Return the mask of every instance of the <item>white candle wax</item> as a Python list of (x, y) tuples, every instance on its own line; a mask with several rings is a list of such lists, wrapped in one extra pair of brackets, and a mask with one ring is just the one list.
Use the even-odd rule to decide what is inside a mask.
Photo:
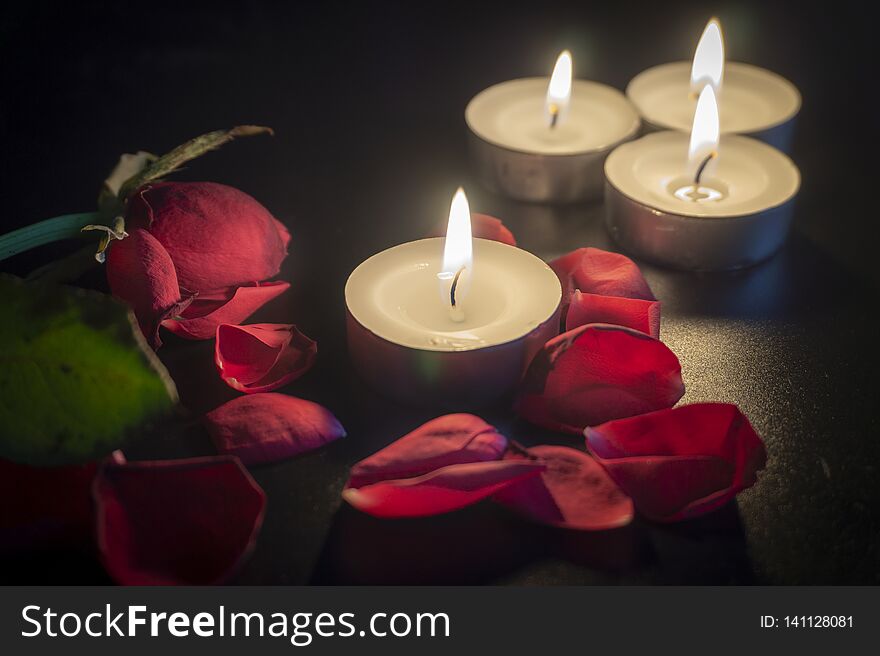
[(651, 134), (617, 148), (606, 161), (608, 224), (612, 235), (626, 248), (647, 259), (683, 268), (702, 269), (723, 269), (747, 266), (771, 255), (784, 241), (790, 223), (792, 203), (800, 184), (799, 170), (786, 155), (765, 143), (746, 137), (727, 135), (721, 137), (711, 174), (702, 177), (699, 186), (686, 173), (689, 135), (679, 132), (665, 131)]
[[(794, 121), (801, 104), (801, 97), (796, 87), (786, 79), (768, 70), (739, 62), (727, 62), (724, 66), (723, 80), (718, 91), (721, 132), (727, 134), (741, 134), (757, 138), (785, 151), (789, 150)], [(644, 71), (631, 80), (626, 90), (626, 95), (638, 110), (647, 126), (656, 129), (690, 131), (696, 102), (691, 86), (691, 62), (681, 61), (657, 66)]]
[(473, 263), (468, 292), (461, 302), (461, 322), (450, 316), (448, 303), (439, 292), (438, 276), (442, 271), (444, 238), (433, 238), (398, 245), (368, 258), (350, 275), (344, 292), (349, 315), (349, 348), (358, 372), (378, 389), (394, 397), (427, 405), (479, 405), (503, 395), (515, 384), (533, 354), (556, 330), (554, 323), (561, 298), (561, 286), (555, 273), (542, 260), (523, 250), (494, 241), (473, 239)]
[(464, 114), (471, 133), (472, 152), (480, 175), (489, 187), (518, 199), (536, 201), (570, 201), (587, 199), (602, 194), (602, 163), (612, 148), (636, 136), (640, 118), (622, 93), (608, 86), (584, 80), (572, 80), (570, 103), (555, 128), (549, 125), (546, 108), (549, 78), (524, 78), (501, 83), (484, 90), (470, 101)]

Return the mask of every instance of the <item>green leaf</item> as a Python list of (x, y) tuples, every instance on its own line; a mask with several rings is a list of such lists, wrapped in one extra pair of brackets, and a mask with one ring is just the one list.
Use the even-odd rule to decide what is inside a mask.
[(15, 276), (0, 275), (0, 457), (31, 464), (52, 465), (82, 462), (106, 455), (171, 412), (177, 401), (176, 389), (163, 365), (147, 346), (128, 308), (110, 297), (96, 292), (38, 282), (25, 282)]

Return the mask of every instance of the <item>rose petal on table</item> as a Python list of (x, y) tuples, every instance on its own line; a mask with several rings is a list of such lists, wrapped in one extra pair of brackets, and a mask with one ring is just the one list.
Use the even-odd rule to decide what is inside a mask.
[(93, 515), (90, 489), (97, 467), (96, 463), (73, 466), (49, 467), (37, 467), (0, 459), (0, 553), (33, 547), (64, 546), (90, 543), (93, 533)]
[(450, 465), (414, 478), (385, 480), (355, 488), (347, 487), (342, 494), (344, 500), (361, 511), (380, 518), (424, 517), (454, 511), (473, 504), (494, 494), (509, 485), (540, 473), (543, 465), (527, 461), (503, 461), (478, 462)]
[[(478, 213), (471, 213), (471, 228), (473, 237), (496, 241), (516, 247), (516, 240), (513, 234), (503, 223), (500, 219), (489, 215)], [(447, 225), (445, 222), (433, 230), (430, 236), (435, 237), (446, 237)]]
[(282, 294), (290, 287), (289, 283), (282, 281), (255, 282), (253, 284), (200, 293), (178, 316), (162, 321), (163, 326), (183, 338), (200, 340), (214, 338), (219, 324), (239, 324), (267, 303)]
[(329, 410), (318, 404), (302, 399), (277, 393), (264, 393), (244, 396), (229, 401), (205, 415), (205, 422), (216, 447), (222, 453), (238, 456), (246, 466), (272, 462), (311, 451), (346, 435), (344, 428)]
[(253, 281), (269, 279), (277, 275), (286, 256), (290, 235), (268, 210), (251, 196), (230, 186), (208, 182), (159, 182), (142, 187), (129, 200), (125, 224), (145, 228), (163, 245), (174, 262), (181, 288), (200, 291), (219, 289), (247, 284)]
[(762, 441), (747, 419), (735, 405), (722, 403), (698, 403), (613, 421), (585, 430), (587, 447), (618, 485), (631, 497), (640, 513), (653, 520), (667, 522), (696, 517), (721, 507), (742, 490), (753, 485), (766, 460), (766, 452)]
[(590, 247), (577, 249), (551, 262), (550, 265), (557, 274), (563, 287), (563, 303), (577, 289), (585, 293), (648, 300), (656, 300), (639, 268), (631, 259), (621, 254)]
[(565, 328), (568, 331), (580, 326), (592, 323), (603, 323), (624, 326), (659, 338), (660, 326), (660, 302), (647, 300), (585, 293), (575, 290), (571, 297), (570, 304), (567, 309)]
[(585, 427), (620, 418), (669, 407), (675, 404), (684, 393), (680, 364), (674, 353), (658, 339), (629, 328), (604, 324), (589, 324), (569, 331), (549, 341), (535, 357), (527, 371), (515, 403), (515, 410), (520, 416), (537, 425), (562, 432), (581, 433)]
[(229, 455), (178, 460), (111, 463), (100, 468), (93, 489), (96, 506), (98, 546), (106, 569), (115, 581), (124, 585), (213, 584), (227, 580), (253, 548), (262, 523), (266, 496), (238, 459)]
[(479, 417), (464, 413), (440, 416), (422, 425), (379, 451), (355, 464), (351, 470), (348, 486), (359, 487), (386, 479), (395, 479), (419, 476), (448, 465), (495, 460), (501, 459), (507, 447), (507, 439)]
[(303, 334), (293, 324), (273, 324), (265, 323), (240, 326), (223, 324), (217, 327), (215, 349), (215, 362), (222, 379), (232, 388), (245, 393), (265, 392), (277, 389), (298, 378), (311, 368), (317, 355), (317, 343)]
[(580, 530), (606, 530), (624, 526), (631, 523), (634, 513), (632, 500), (617, 485), (594, 459), (585, 453), (566, 446), (542, 445), (527, 448), (528, 456), (514, 454), (508, 455), (511, 460), (526, 461), (529, 456), (545, 467), (540, 475), (511, 484), (494, 495), (494, 500), (536, 522), (564, 528)]
[(191, 303), (193, 297), (182, 298), (174, 265), (166, 249), (146, 230), (135, 228), (129, 231), (129, 236), (112, 244), (107, 255), (106, 266), (107, 279), (113, 295), (129, 304), (134, 312), (142, 332), (154, 349), (160, 347), (159, 327), (162, 321), (179, 314)]

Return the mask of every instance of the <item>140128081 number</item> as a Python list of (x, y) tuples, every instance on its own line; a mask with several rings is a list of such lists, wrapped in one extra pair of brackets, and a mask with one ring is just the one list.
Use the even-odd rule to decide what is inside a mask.
[(802, 615), (798, 616), (785, 616), (784, 621), (786, 628), (852, 628), (853, 624), (853, 617), (841, 615)]

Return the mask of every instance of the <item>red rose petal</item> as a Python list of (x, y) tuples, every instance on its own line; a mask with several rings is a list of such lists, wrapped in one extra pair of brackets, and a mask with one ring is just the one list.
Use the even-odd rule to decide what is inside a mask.
[[(495, 500), (537, 522), (565, 528), (584, 530), (603, 530), (616, 528), (629, 524), (633, 517), (633, 502), (618, 487), (598, 463), (586, 453), (564, 446), (541, 445), (527, 449), (528, 453), (545, 467), (541, 474), (506, 487), (494, 496)], [(524, 456), (512, 454), (511, 458), (522, 460)]]
[[(477, 213), (471, 213), (471, 227), (473, 237), (496, 241), (507, 244), (512, 246), (516, 246), (516, 240), (513, 234), (503, 223), (500, 219), (489, 215)], [(442, 226), (438, 226), (432, 233), (431, 236), (436, 237), (445, 237), (447, 229), (445, 222)]]
[(208, 430), (218, 450), (223, 453), (238, 456), (246, 466), (276, 461), (316, 449), (347, 434), (336, 418), (325, 407), (309, 401), (277, 393), (264, 393), (235, 398), (205, 415)]
[(648, 300), (656, 300), (637, 265), (629, 258), (621, 254), (590, 247), (578, 249), (551, 262), (550, 265), (559, 277), (563, 288), (563, 299), (567, 299), (574, 290), (578, 289), (584, 293)]
[(140, 190), (129, 200), (127, 224), (146, 228), (164, 246), (175, 265), (180, 287), (196, 291), (213, 290), (243, 285), (260, 280), (266, 280), (276, 275), (287, 253), (289, 234), (261, 204), (249, 195), (229, 186), (205, 182), (166, 182), (148, 185)]
[(476, 462), (451, 465), (414, 478), (381, 481), (357, 488), (349, 487), (343, 491), (342, 496), (352, 507), (374, 516), (384, 518), (422, 517), (453, 511), (475, 503), (492, 495), (507, 486), (528, 477), (538, 475), (543, 467), (539, 464), (526, 461), (507, 461)]
[(222, 379), (231, 387), (245, 393), (265, 392), (277, 389), (303, 375), (314, 363), (317, 353), (317, 344), (290, 324), (270, 324), (266, 323), (241, 326), (223, 324), (217, 327), (215, 350), (215, 361)]
[(632, 329), (604, 324), (591, 324), (573, 329), (549, 341), (533, 360), (522, 383), (515, 405), (516, 412), (534, 424), (563, 432), (580, 433), (585, 427), (674, 405), (684, 393), (679, 362), (674, 353), (659, 340)]
[(354, 465), (350, 471), (349, 487), (359, 487), (387, 479), (395, 479), (419, 476), (449, 465), (497, 460), (502, 457), (507, 447), (507, 439), (479, 417), (468, 414), (452, 414), (436, 418), (424, 424), (386, 447)]
[(146, 230), (135, 228), (130, 230), (129, 236), (112, 244), (107, 254), (106, 267), (108, 281), (112, 294), (129, 304), (137, 317), (141, 330), (153, 348), (158, 348), (162, 343), (159, 337), (159, 326), (162, 321), (181, 312), (191, 302), (192, 298), (182, 299), (174, 264), (166, 249)]
[(585, 431), (587, 447), (621, 488), (631, 496), (640, 513), (655, 521), (675, 521), (701, 515), (723, 506), (740, 491), (753, 485), (766, 460), (766, 452), (762, 441), (746, 418), (735, 405), (719, 403), (698, 403), (609, 422)]
[(236, 569), (253, 547), (263, 519), (266, 496), (238, 459), (230, 456), (179, 460), (108, 464), (99, 469), (93, 489), (96, 505), (98, 545), (107, 571), (119, 583), (124, 585), (213, 584), (227, 579)]
[(93, 516), (90, 489), (97, 468), (95, 463), (73, 466), (51, 467), (36, 467), (0, 459), (0, 553), (34, 546), (63, 546), (90, 542), (93, 531)]
[(566, 330), (592, 323), (603, 323), (624, 326), (659, 338), (660, 326), (660, 302), (638, 299), (583, 293), (577, 290), (572, 295), (566, 315)]
[(284, 292), (290, 287), (289, 283), (282, 281), (271, 281), (236, 287), (232, 287), (211, 292), (201, 292), (179, 316), (163, 321), (161, 325), (181, 337), (198, 340), (214, 338), (219, 324), (239, 324), (250, 316), (261, 307)]

